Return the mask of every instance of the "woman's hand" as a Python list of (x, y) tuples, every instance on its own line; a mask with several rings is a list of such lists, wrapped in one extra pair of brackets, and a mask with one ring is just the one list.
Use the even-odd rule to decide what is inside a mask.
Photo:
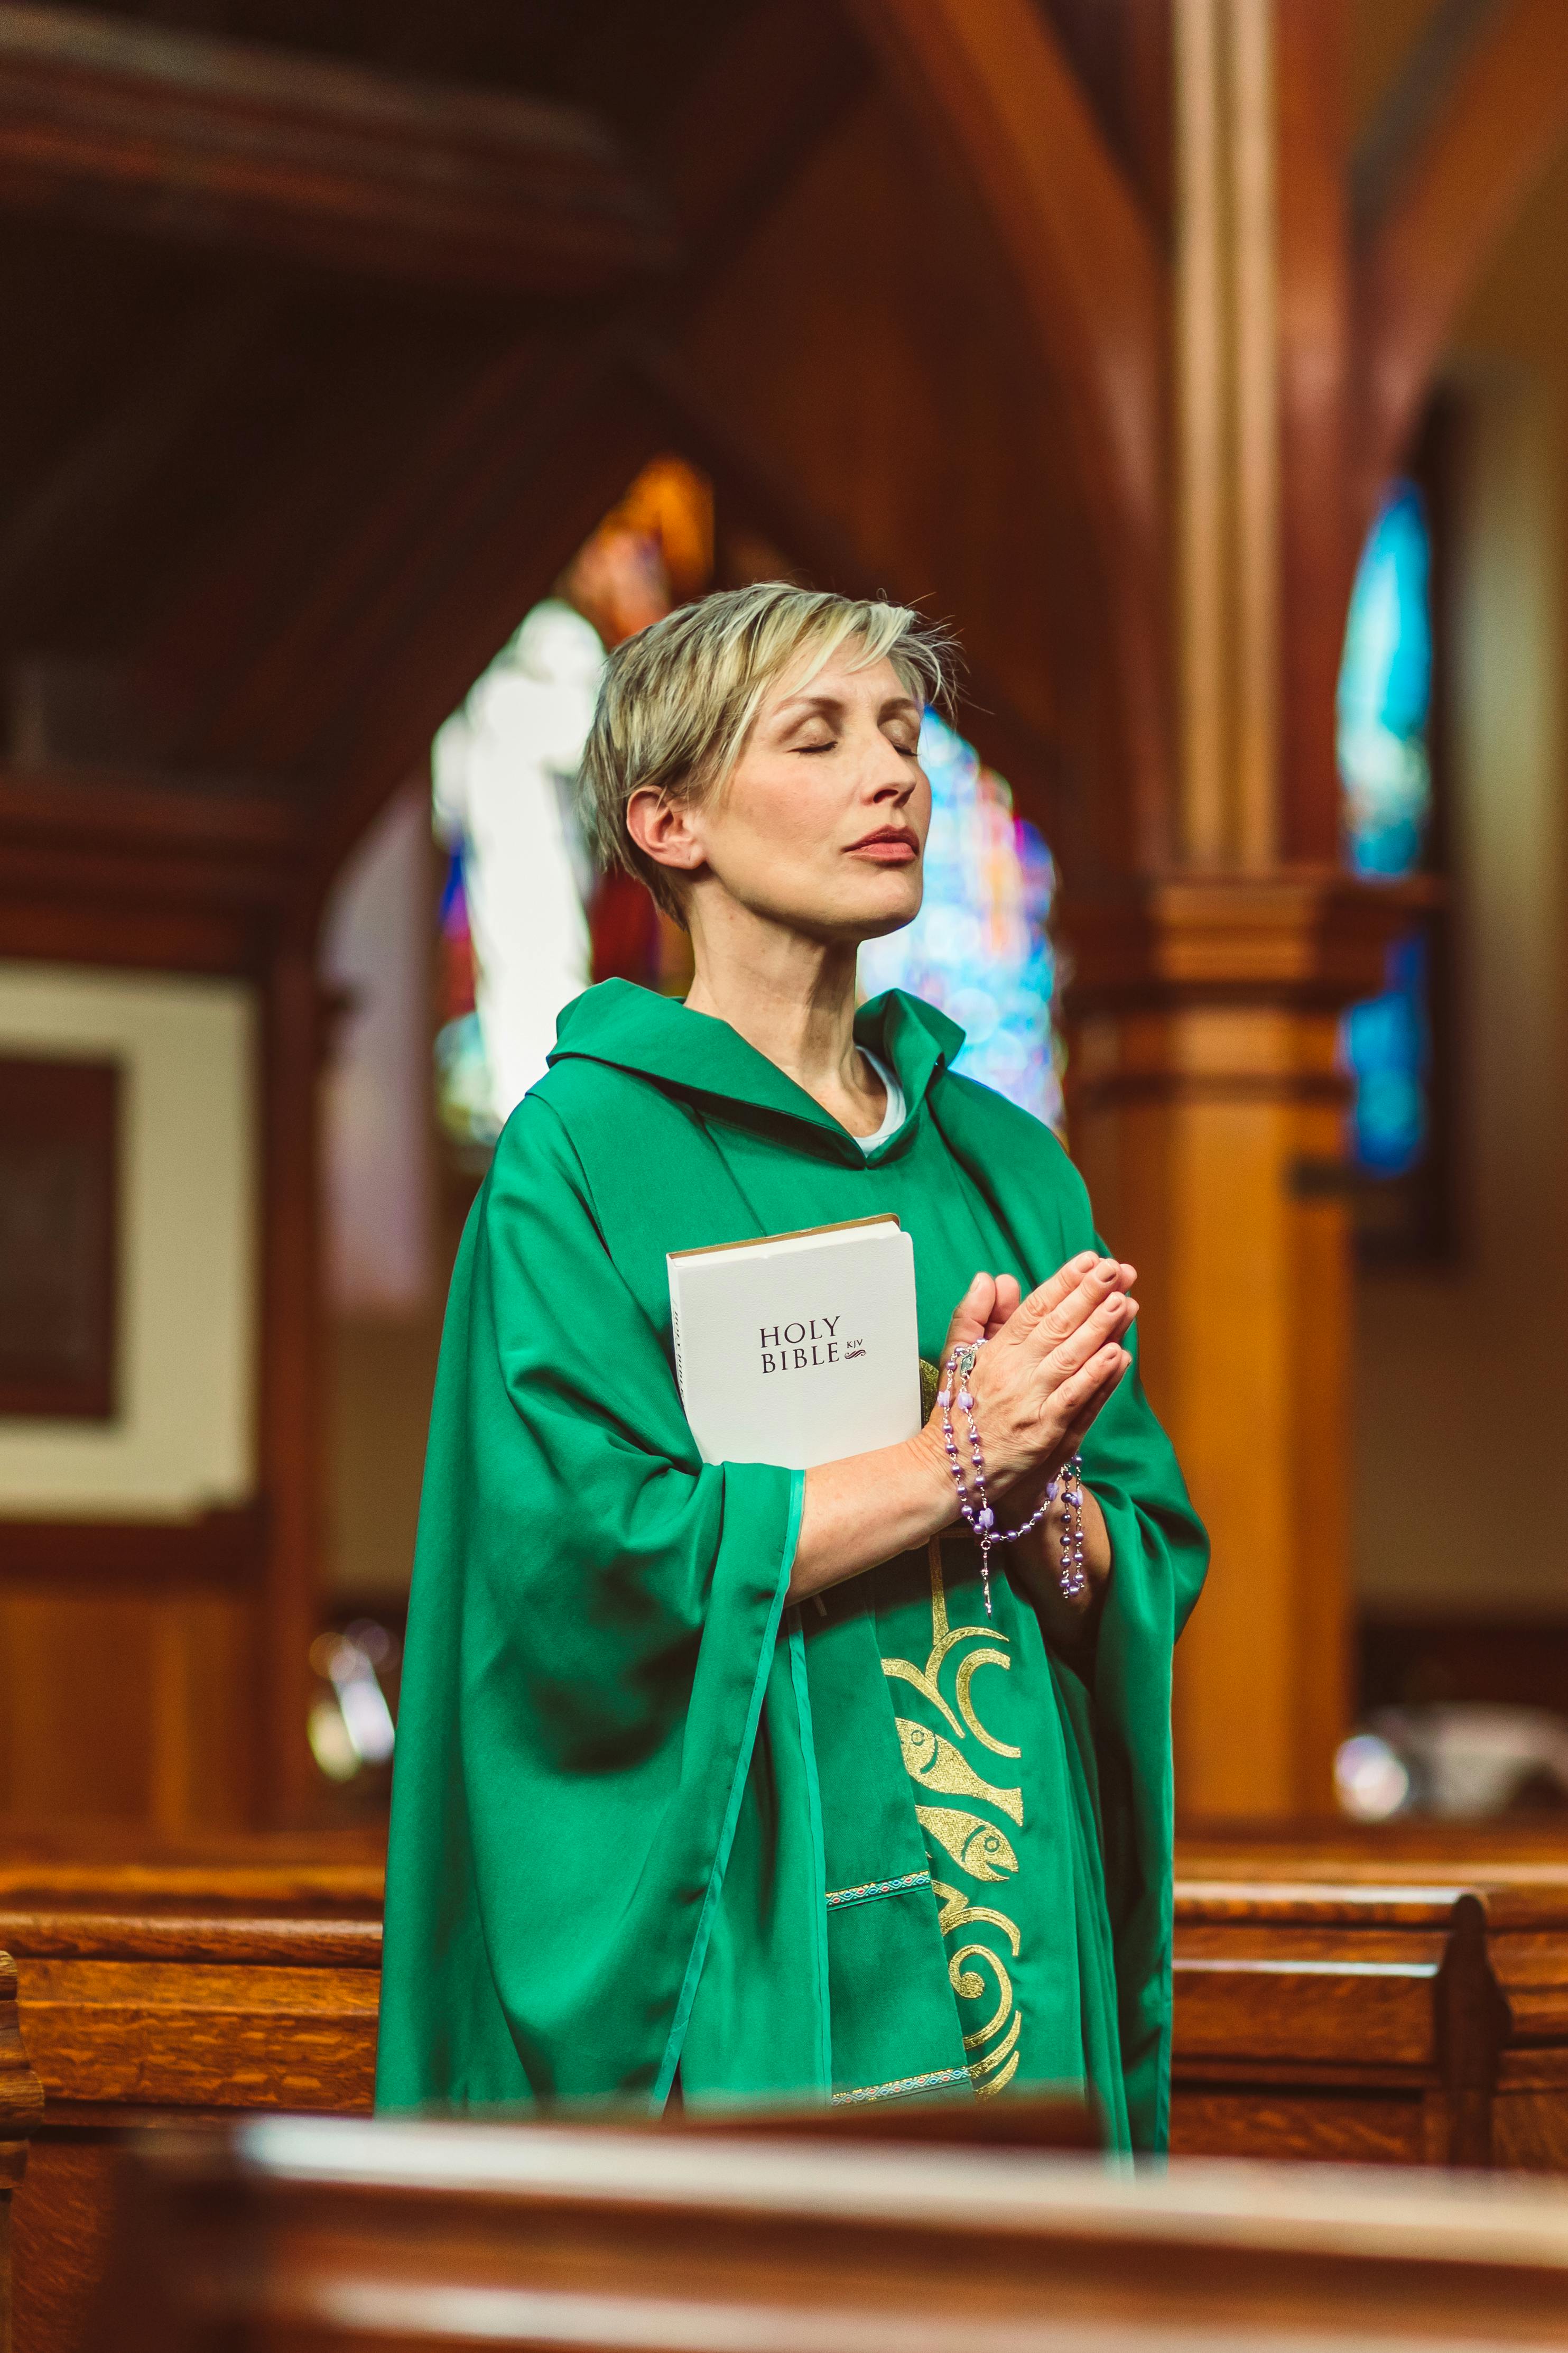
[[(1058, 1495), (1043, 1525), (1006, 1549), (1013, 1581), (1033, 1598), (1047, 1640), (1070, 1662), (1080, 1665), (1091, 1644), (1112, 1566), (1109, 1534), (1097, 1497), (1086, 1487), (1081, 1492), (1083, 1588), (1073, 1596), (1063, 1593), (1059, 1564), (1066, 1530), (1064, 1504)], [(1122, 1325), (1123, 1337), (1136, 1310), (1128, 1294), (1135, 1270), (1084, 1252), (1035, 1295), (1044, 1305), (1043, 1324), (1080, 1313), (1079, 1331), (1120, 1293), (1129, 1312)], [(1019, 1289), (1013, 1278), (977, 1276), (952, 1318), (943, 1353), (944, 1367), (953, 1347), (996, 1335), (1016, 1309)], [(988, 1489), (1001, 1525), (1026, 1521), (1037, 1503), (1042, 1480), (1038, 1471), (1030, 1478), (1003, 1486), (988, 1478)], [(1087, 1430), (1131, 1362), (1126, 1348), (1116, 1347), (1121, 1368), (1109, 1373), (1068, 1432), (1068, 1453), (1076, 1452)], [(982, 1410), (978, 1377), (982, 1356), (970, 1381), (977, 1412)], [(1058, 1407), (1071, 1409), (1073, 1393), (1058, 1386)], [(991, 1451), (983, 1430), (989, 1473)], [(1060, 1463), (1053, 1463), (1045, 1475), (1053, 1477)]]
[[(1023, 1301), (1015, 1277), (977, 1275), (953, 1314), (942, 1364), (954, 1345), (987, 1339), (969, 1383), (981, 1429), (989, 1492), (1000, 1502), (1021, 1481), (1032, 1482), (1035, 1494), (1071, 1454), (1131, 1362), (1121, 1343), (1137, 1313), (1127, 1294), (1134, 1270), (1084, 1252)], [(940, 1534), (955, 1524), (954, 1492), (936, 1414), (916, 1436), (900, 1444), (809, 1470), (788, 1599), (797, 1602)]]
[[(942, 1353), (943, 1374), (953, 1347), (987, 1341), (967, 1380), (983, 1449), (988, 1488), (998, 1497), (1021, 1482), (1044, 1485), (1068, 1461), (1131, 1364), (1131, 1353), (1121, 1344), (1137, 1315), (1137, 1306), (1128, 1294), (1136, 1271), (1118, 1261), (1085, 1251), (1021, 1301), (1016, 1278), (978, 1273), (953, 1314)], [(940, 1422), (934, 1412), (926, 1432), (942, 1444)]]

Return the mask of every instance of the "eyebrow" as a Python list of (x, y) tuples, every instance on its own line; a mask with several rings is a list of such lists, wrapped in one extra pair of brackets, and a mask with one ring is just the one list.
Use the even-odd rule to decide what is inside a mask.
[[(775, 715), (777, 721), (818, 714), (841, 713), (847, 706), (843, 698), (828, 693), (816, 694), (802, 693), (781, 705)], [(879, 721), (894, 715), (908, 714), (918, 719), (921, 715), (921, 707), (914, 698), (905, 693), (889, 699), (881, 705), (878, 714)]]

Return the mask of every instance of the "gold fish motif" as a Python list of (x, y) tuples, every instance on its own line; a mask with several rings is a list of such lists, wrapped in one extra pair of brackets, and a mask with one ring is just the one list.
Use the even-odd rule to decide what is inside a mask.
[(896, 1721), (906, 1769), (923, 1789), (949, 1796), (963, 1797), (994, 1802), (1017, 1824), (1023, 1824), (1022, 1789), (993, 1786), (977, 1774), (947, 1739), (919, 1724), (899, 1716)]
[(931, 1835), (964, 1872), (975, 1880), (993, 1883), (1018, 1871), (1017, 1857), (1005, 1832), (976, 1816), (958, 1810), (916, 1806), (916, 1816), (923, 1830)]

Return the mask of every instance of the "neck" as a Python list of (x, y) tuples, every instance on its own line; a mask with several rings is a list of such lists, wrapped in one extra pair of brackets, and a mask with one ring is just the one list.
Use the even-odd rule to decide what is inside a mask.
[(805, 1090), (840, 1116), (839, 1101), (846, 1091), (858, 1103), (878, 1085), (865, 1071), (852, 1038), (856, 999), (856, 946), (816, 940), (755, 914), (726, 897), (721, 907), (706, 908), (694, 891), (689, 906), (696, 976), (686, 1000), (688, 1008), (722, 1019)]

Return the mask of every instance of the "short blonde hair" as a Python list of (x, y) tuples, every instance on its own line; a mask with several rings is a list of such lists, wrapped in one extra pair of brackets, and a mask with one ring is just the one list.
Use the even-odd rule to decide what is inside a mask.
[(952, 652), (950, 633), (908, 607), (802, 588), (777, 581), (708, 595), (628, 638), (609, 655), (580, 773), (581, 806), (601, 863), (638, 876), (665, 912), (683, 921), (679, 894), (669, 870), (647, 858), (629, 835), (626, 813), (634, 792), (652, 786), (677, 802), (699, 802), (719, 788), (733, 770), (765, 693), (806, 657), (813, 675), (846, 643), (858, 644), (858, 669), (889, 659), (906, 690), (923, 705), (950, 701)]

